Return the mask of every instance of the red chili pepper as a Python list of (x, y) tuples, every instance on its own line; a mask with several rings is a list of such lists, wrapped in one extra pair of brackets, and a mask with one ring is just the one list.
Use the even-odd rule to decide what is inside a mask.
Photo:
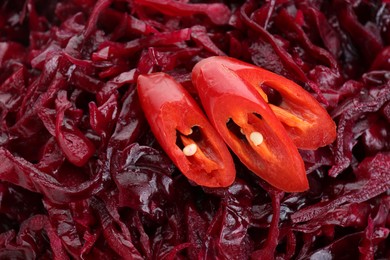
[[(206, 67), (217, 66), (223, 66), (232, 71), (256, 89), (269, 105), (276, 116), (282, 123), (296, 146), (301, 149), (313, 150), (331, 143), (336, 139), (336, 125), (327, 112), (310, 94), (301, 87), (292, 81), (271, 72), (247, 63), (228, 57), (211, 57), (200, 61), (193, 71), (194, 76), (199, 75), (199, 70), (207, 64), (214, 64)], [(276, 101), (273, 105), (272, 95), (268, 95), (264, 92), (272, 93), (276, 93)]]
[(140, 99), (141, 106), (150, 125), (151, 129), (160, 145), (185, 176), (199, 185), (210, 187), (225, 187), (231, 185), (235, 178), (235, 166), (228, 150), (222, 139), (211, 125), (193, 98), (188, 94), (186, 90), (169, 75), (162, 73), (156, 73), (152, 74), (138, 76), (138, 84), (137, 88)]
[(213, 62), (200, 62), (194, 67), (192, 79), (198, 91), (202, 103), (208, 117), (225, 142), (248, 168), (270, 184), (282, 190), (289, 192), (303, 191), (309, 189), (303, 161), (297, 149), (281, 123), (264, 100), (256, 90), (231, 70)]

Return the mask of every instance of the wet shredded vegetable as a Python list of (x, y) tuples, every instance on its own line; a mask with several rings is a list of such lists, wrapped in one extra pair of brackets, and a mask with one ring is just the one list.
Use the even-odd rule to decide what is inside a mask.
[[(142, 0), (2, 0), (0, 8), (0, 259), (337, 259), (390, 259), (390, 4), (383, 0), (236, 0), (230, 1)], [(228, 188), (203, 188), (190, 182), (175, 167), (159, 146), (149, 128), (139, 104), (136, 88), (137, 77), (142, 73), (167, 72), (197, 99), (197, 94), (191, 82), (191, 70), (196, 63), (207, 57), (226, 55), (262, 67), (294, 81), (311, 93), (329, 113), (337, 125), (337, 140), (332, 144), (313, 151), (301, 151), (311, 189), (302, 193), (285, 193), (270, 187), (235, 158), (237, 174), (235, 182)]]

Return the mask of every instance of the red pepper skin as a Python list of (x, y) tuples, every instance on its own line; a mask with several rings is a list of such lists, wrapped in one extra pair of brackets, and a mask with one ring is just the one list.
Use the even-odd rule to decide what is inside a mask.
[[(158, 142), (174, 163), (186, 177), (199, 185), (210, 187), (226, 187), (232, 184), (236, 176), (235, 165), (227, 147), (222, 139), (211, 125), (195, 101), (183, 87), (170, 76), (164, 73), (154, 73), (152, 74), (139, 76), (137, 88), (141, 106), (152, 131)], [(195, 142), (198, 148), (196, 153), (191, 156), (186, 156), (176, 142), (179, 138), (184, 146)], [(195, 138), (191, 135), (196, 128), (199, 132)]]
[(275, 105), (269, 104), (276, 116), (282, 123), (296, 146), (301, 149), (306, 150), (314, 150), (320, 147), (325, 146), (333, 142), (336, 137), (336, 127), (335, 123), (324, 108), (306, 91), (296, 83), (274, 73), (244, 62), (232, 58), (222, 57), (211, 57), (203, 60), (193, 69), (193, 76), (199, 74), (199, 71), (205, 64), (210, 63), (214, 66), (223, 66), (232, 71), (255, 88), (261, 95), (264, 99), (268, 98), (261, 88), (262, 83), (272, 88), (279, 92), (282, 97), (282, 103)]
[[(246, 166), (257, 175), (273, 186), (287, 192), (300, 192), (308, 189), (308, 182), (303, 161), (297, 149), (281, 123), (276, 117), (268, 105), (254, 88), (226, 67), (207, 62), (197, 64), (193, 71), (192, 80), (195, 85), (204, 108), (208, 117), (225, 142)], [(255, 145), (250, 136), (253, 132), (261, 133), (265, 140), (259, 145)]]

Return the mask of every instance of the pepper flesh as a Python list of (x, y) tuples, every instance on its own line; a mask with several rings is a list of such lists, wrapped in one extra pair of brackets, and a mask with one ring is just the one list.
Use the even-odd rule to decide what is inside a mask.
[[(195, 101), (182, 86), (178, 83), (170, 76), (164, 73), (154, 73), (152, 74), (139, 76), (137, 88), (141, 106), (149, 123), (150, 127), (160, 145), (170, 158), (186, 177), (199, 185), (210, 187), (225, 187), (231, 185), (235, 178), (235, 166), (232, 158), (223, 140), (211, 125)], [(195, 153), (189, 156), (184, 153), (181, 146), (185, 147), (192, 144), (196, 144), (197, 149)]]
[(232, 71), (258, 91), (264, 100), (268, 102), (268, 97), (260, 86), (265, 85), (275, 90), (281, 95), (282, 99), (279, 104), (269, 104), (276, 117), (281, 121), (293, 142), (298, 148), (306, 150), (313, 150), (331, 143), (336, 139), (336, 125), (327, 112), (310, 94), (297, 84), (279, 75), (247, 63), (229, 57), (215, 56), (203, 60), (193, 69), (193, 75), (198, 75), (202, 67), (209, 63), (213, 66), (223, 66)]
[[(297, 149), (281, 123), (261, 96), (251, 86), (232, 71), (225, 67), (212, 63), (202, 62), (197, 64), (193, 70), (192, 80), (198, 91), (203, 106), (209, 119), (226, 143), (246, 166), (257, 175), (275, 187), (288, 192), (297, 192), (307, 190), (308, 184), (303, 161), (299, 154)], [(261, 135), (262, 139), (253, 140), (253, 133), (257, 136)]]

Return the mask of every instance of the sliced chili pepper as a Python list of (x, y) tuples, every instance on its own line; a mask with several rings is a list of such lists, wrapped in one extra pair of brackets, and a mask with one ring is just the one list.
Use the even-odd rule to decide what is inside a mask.
[[(232, 71), (255, 88), (269, 105), (276, 116), (282, 123), (296, 146), (301, 149), (315, 149), (332, 143), (336, 137), (336, 125), (327, 112), (310, 94), (297, 84), (283, 77), (271, 72), (247, 63), (228, 57), (211, 57), (201, 61), (192, 71), (195, 76), (199, 73), (199, 69), (209, 63), (214, 64), (211, 66), (223, 66)], [(272, 101), (272, 92), (277, 93), (276, 103)]]
[(281, 123), (264, 100), (251, 86), (232, 71), (223, 66), (205, 62), (196, 64), (192, 79), (198, 91), (202, 103), (208, 117), (225, 142), (248, 168), (260, 177), (272, 185), (284, 191), (293, 192), (308, 190), (308, 184), (303, 161), (299, 154), (297, 149)]
[(222, 139), (208, 121), (195, 101), (182, 86), (178, 83), (169, 75), (162, 73), (155, 73), (147, 75), (142, 75), (138, 77), (138, 84), (137, 88), (140, 99), (141, 106), (150, 125), (151, 129), (160, 145), (185, 176), (199, 185), (210, 187), (225, 187), (231, 185), (235, 178), (235, 167), (231, 156), (227, 148)]

